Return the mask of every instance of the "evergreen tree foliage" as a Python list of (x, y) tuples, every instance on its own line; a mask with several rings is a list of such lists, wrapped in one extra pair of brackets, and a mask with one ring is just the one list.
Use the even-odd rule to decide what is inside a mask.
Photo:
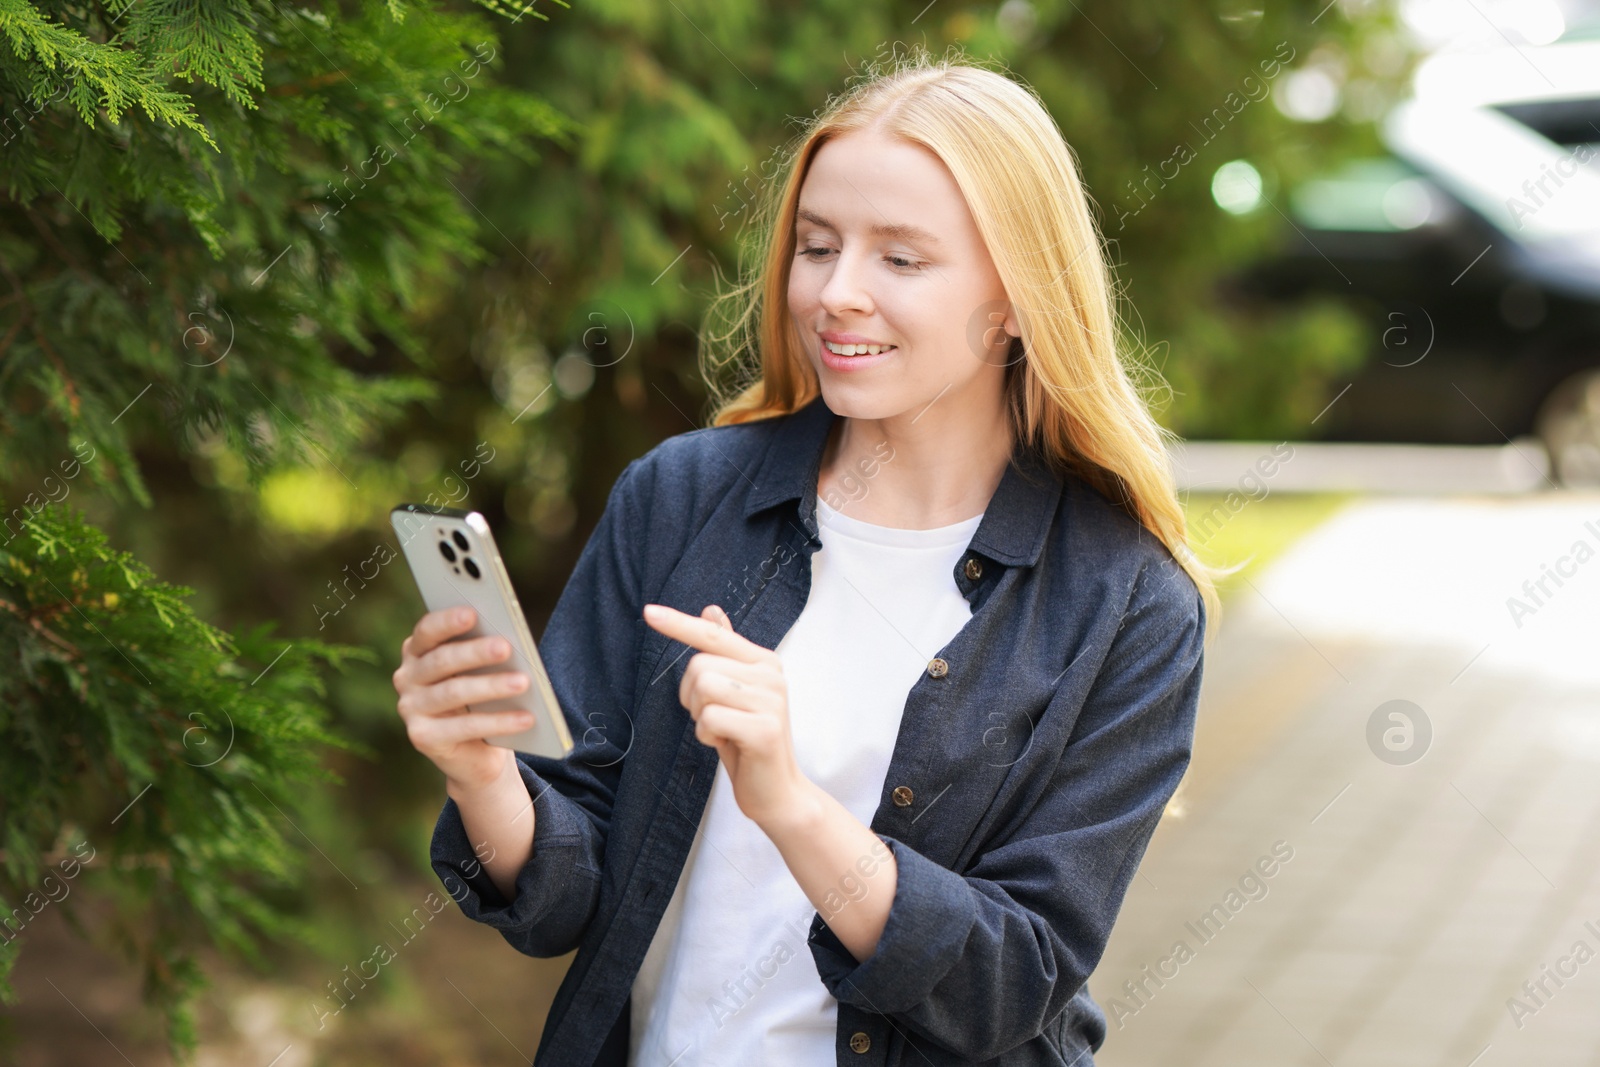
[(330, 464), (432, 387), (415, 371), (428, 359), (407, 321), (442, 279), (483, 258), (479, 215), (454, 184), (468, 158), (537, 162), (536, 142), (567, 139), (571, 124), (538, 96), (494, 84), (501, 47), (495, 22), (483, 14), (409, 4), (283, 4), (243, 0), (145, 0), (49, 4), (0, 2), (0, 400), (0, 782), (1, 995), (31, 919), (50, 906), (74, 909), (66, 882), (115, 904), (109, 934), (141, 963), (149, 1002), (163, 1011), (175, 1049), (194, 1044), (187, 1006), (200, 983), (192, 951), (208, 943), (249, 954), (260, 939), (291, 933), (305, 847), (289, 827), (327, 746), (352, 747), (329, 731), (322, 670), (371, 653), (309, 639), (275, 639), (268, 625), (231, 635), (200, 620), (182, 588), (162, 583), (78, 511), (80, 501), (153, 506), (139, 451), (171, 446), (237, 461), (253, 484), (284, 466)]
[(163, 583), (69, 508), (44, 507), (0, 552), (0, 641), (17, 659), (0, 678), (0, 775), (5, 784), (4, 837), (6, 967), (15, 961), (14, 945), (44, 908), (69, 901), (74, 883), (105, 893), (114, 904), (113, 938), (133, 951), (143, 970), (149, 1002), (171, 1015), (173, 1041), (184, 1048), (194, 1040), (185, 1006), (202, 980), (191, 953), (200, 938), (251, 955), (257, 938), (297, 932), (267, 891), (293, 884), (302, 847), (286, 824), (304, 784), (328, 776), (319, 763), (320, 746), (344, 743), (325, 730), (318, 667), (366, 650), (273, 639), (270, 623), (235, 637), (206, 624), (186, 604), (188, 590)]

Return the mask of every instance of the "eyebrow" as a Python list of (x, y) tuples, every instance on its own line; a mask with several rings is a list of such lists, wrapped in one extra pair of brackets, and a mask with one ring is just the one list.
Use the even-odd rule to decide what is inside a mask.
[[(925, 244), (936, 247), (940, 245), (939, 239), (930, 231), (908, 224), (880, 223), (869, 227), (869, 233), (875, 236), (886, 237)], [(838, 228), (827, 219), (808, 209), (798, 208), (796, 217), (838, 232)]]

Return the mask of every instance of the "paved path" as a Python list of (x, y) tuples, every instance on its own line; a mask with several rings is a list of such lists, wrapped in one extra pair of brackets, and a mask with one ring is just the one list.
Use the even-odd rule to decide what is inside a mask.
[[(1548, 494), (1517, 498), (1369, 500), (1338, 513), (1230, 602), (1223, 631), (1208, 656), (1194, 761), (1149, 849), (1090, 990), (1107, 1011), (1110, 1033), (1095, 1061), (1102, 1067), (1239, 1067), (1246, 1064), (1388, 1067), (1558, 1067), (1600, 1064), (1600, 494)], [(1395, 700), (1412, 724), (1430, 723), (1431, 741), (1417, 728), (1369, 743), (1369, 720), (1379, 706)], [(1535, 602), (1522, 588), (1545, 575), (1545, 565), (1568, 573)], [(1512, 595), (1533, 610), (1512, 615)]]
[(1259, 495), (1261, 483), (1276, 491), (1344, 491), (1415, 494), (1518, 494), (1554, 488), (1549, 479), (1549, 459), (1541, 443), (1531, 437), (1502, 445), (1464, 446), (1303, 442), (1182, 442), (1171, 450), (1178, 485), (1184, 490)]

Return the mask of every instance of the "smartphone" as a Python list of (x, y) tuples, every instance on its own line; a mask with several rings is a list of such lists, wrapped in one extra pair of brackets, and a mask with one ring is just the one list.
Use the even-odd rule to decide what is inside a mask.
[(463, 672), (481, 674), (515, 671), (528, 675), (531, 687), (524, 692), (467, 706), (470, 712), (530, 710), (538, 717), (528, 730), (485, 739), (490, 745), (561, 760), (573, 749), (573, 741), (486, 520), (479, 513), (418, 504), (402, 504), (391, 509), (390, 520), (425, 605), (430, 612), (468, 605), (477, 613), (474, 627), (450, 640), (466, 640), (489, 635), (503, 636), (513, 649), (509, 659)]

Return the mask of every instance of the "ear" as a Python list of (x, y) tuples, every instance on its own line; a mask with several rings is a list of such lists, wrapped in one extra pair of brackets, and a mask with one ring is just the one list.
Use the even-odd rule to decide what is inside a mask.
[(1012, 338), (1021, 338), (1020, 316), (1016, 304), (1007, 297), (1008, 311), (1003, 323), (1003, 329)]

